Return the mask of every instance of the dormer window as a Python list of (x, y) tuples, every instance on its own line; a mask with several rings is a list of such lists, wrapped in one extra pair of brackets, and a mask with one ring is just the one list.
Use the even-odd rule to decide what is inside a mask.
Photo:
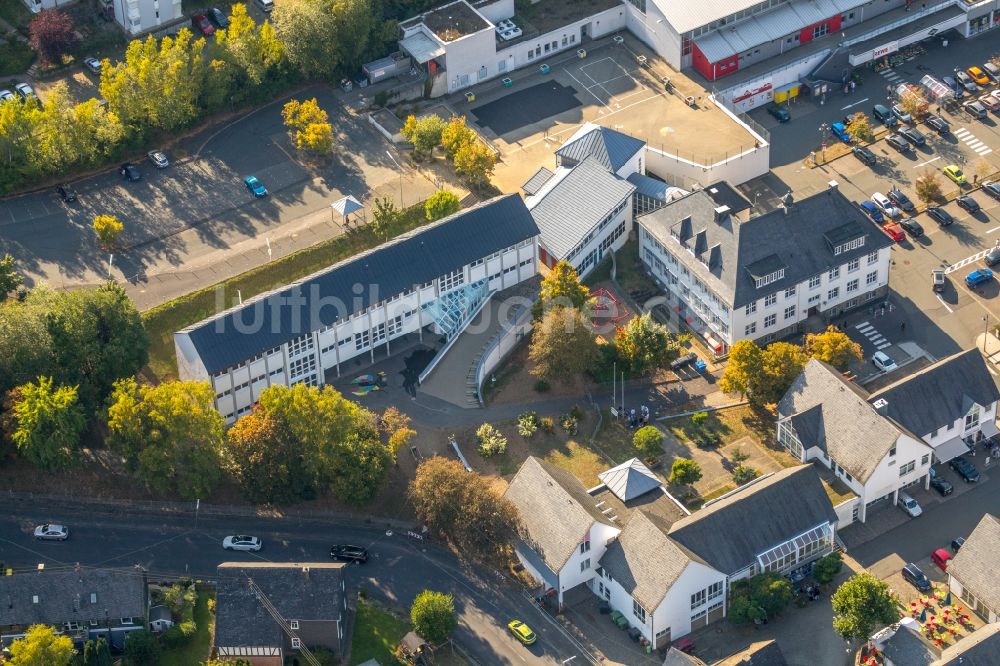
[(834, 247), (834, 254), (838, 255), (864, 246), (865, 242), (865, 236), (861, 236), (848, 242), (838, 245)]
[(757, 288), (760, 288), (784, 278), (785, 270), (786, 269), (782, 268), (767, 275), (759, 277), (755, 279), (755, 284)]

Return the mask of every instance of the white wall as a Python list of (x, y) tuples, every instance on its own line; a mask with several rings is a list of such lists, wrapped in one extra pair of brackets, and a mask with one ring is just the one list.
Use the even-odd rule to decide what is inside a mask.
[[(949, 587), (952, 593), (960, 598), (964, 603), (979, 614), (980, 610), (978, 610), (970, 604), (967, 597), (963, 597), (964, 589), (962, 583), (953, 576), (949, 574)], [(994, 623), (1000, 621), (1000, 615), (997, 611), (987, 610), (987, 617), (985, 618), (988, 623)]]
[[(581, 28), (586, 25), (588, 37), (598, 38), (625, 29), (625, 14), (624, 5), (619, 5), (536, 37), (524, 40), (505, 48), (502, 42), (498, 45), (497, 60), (506, 60), (506, 71), (530, 65), (538, 65), (545, 62), (559, 52), (579, 49), (581, 44)], [(540, 53), (535, 56), (536, 49), (540, 49)]]
[[(608, 541), (617, 536), (621, 530), (618, 528), (595, 522), (588, 531), (586, 535), (581, 535), (581, 544), (589, 537), (591, 545), (589, 551), (581, 554), (579, 545), (559, 573), (559, 601), (562, 602), (563, 596), (567, 591), (583, 583), (591, 581), (595, 575), (595, 571), (599, 565), (599, 561), (606, 551)], [(581, 564), (585, 562), (589, 559), (589, 566), (581, 570)]]
[[(931, 447), (905, 434), (901, 434), (897, 440), (895, 456), (886, 456), (878, 465), (864, 486), (863, 499), (868, 502), (897, 490), (927, 475), (933, 460)], [(900, 469), (909, 462), (915, 462), (915, 469), (904, 476), (900, 476)], [(925, 456), (927, 461), (923, 462)]]
[(695, 189), (694, 185), (706, 186), (711, 183), (723, 180), (735, 186), (769, 172), (770, 145), (761, 141), (757, 147), (753, 147), (753, 138), (747, 137), (747, 150), (741, 153), (711, 164), (700, 164), (647, 146), (646, 157), (646, 170), (672, 185), (690, 190)]
[[(727, 83), (724, 78), (716, 82), (720, 90), (719, 96), (733, 104), (742, 113), (761, 105), (769, 103), (773, 98), (773, 90), (779, 90), (788, 85), (799, 82), (801, 76), (806, 76), (822, 62), (829, 54), (832, 49), (824, 49), (818, 52), (807, 55), (798, 60), (755, 78), (727, 87)], [(758, 95), (750, 97), (740, 102), (732, 102), (734, 97), (741, 96), (748, 90), (757, 90), (770, 84), (766, 95)]]
[(853, 513), (855, 507), (862, 503), (860, 497), (854, 497), (834, 507), (838, 520), (836, 527), (837, 530), (843, 529), (854, 522)]
[[(932, 433), (920, 433), (923, 440), (936, 449), (949, 441), (967, 436), (964, 430), (964, 416), (953, 422), (950, 429), (944, 424)], [(968, 434), (972, 434), (981, 427), (986, 437), (996, 433), (996, 412), (997, 404), (993, 403), (980, 411), (979, 427), (970, 429)]]
[[(629, 31), (648, 46), (669, 64), (673, 69), (678, 70), (682, 69), (684, 65), (681, 61), (681, 38), (675, 31), (653, 0), (647, 0), (645, 15), (627, 1), (623, 5), (626, 10), (626, 26)], [(677, 0), (665, 0), (671, 2)]]
[[(171, 21), (183, 15), (181, 0), (113, 0), (116, 21), (125, 28), (127, 32), (133, 35), (150, 30), (160, 25)], [(193, 30), (198, 36), (198, 32)]]

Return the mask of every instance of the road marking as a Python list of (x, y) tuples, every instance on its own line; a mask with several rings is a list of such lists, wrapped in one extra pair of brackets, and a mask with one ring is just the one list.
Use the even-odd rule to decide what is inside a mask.
[(576, 77), (573, 74), (567, 67), (564, 71), (575, 81), (589, 93), (601, 104), (606, 108), (610, 110), (611, 107), (606, 103), (598, 96), (589, 87), (584, 84)]
[(941, 159), (941, 156), (938, 156), (919, 164), (914, 165), (914, 168), (917, 168), (928, 165), (936, 161)]
[(966, 144), (972, 150), (980, 156), (984, 156), (993, 152), (993, 149), (989, 148), (984, 142), (980, 140), (970, 131), (964, 127), (960, 127), (952, 133)]
[(949, 313), (953, 313), (953, 311), (950, 307), (943, 299), (940, 295), (936, 295), (937, 298), (943, 306), (947, 309)]
[(959, 269), (977, 261), (985, 256), (992, 249), (984, 250), (951, 265), (945, 269), (945, 273), (951, 273)]
[(999, 230), (1000, 230), (1000, 227), (996, 227), (987, 231), (986, 233), (991, 234)]
[(869, 98), (865, 98), (857, 102), (850, 104), (842, 108), (841, 110), (846, 110), (869, 101)]

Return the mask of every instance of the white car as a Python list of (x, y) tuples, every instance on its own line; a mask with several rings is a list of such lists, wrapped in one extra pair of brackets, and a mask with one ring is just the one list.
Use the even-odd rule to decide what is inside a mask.
[(84, 66), (94, 74), (100, 74), (101, 70), (101, 61), (95, 58), (91, 57), (86, 57), (83, 61)]
[(895, 218), (900, 216), (901, 212), (892, 202), (888, 197), (881, 193), (877, 192), (871, 196), (872, 202), (876, 204), (886, 217)]
[(163, 151), (152, 151), (147, 154), (148, 159), (160, 170), (169, 166), (169, 160)]
[(887, 373), (896, 370), (898, 366), (893, 359), (883, 352), (879, 351), (876, 351), (872, 358), (873, 363), (880, 371)]
[(55, 524), (44, 524), (36, 527), (34, 531), (34, 537), (39, 540), (58, 540), (63, 541), (67, 539), (69, 535), (68, 529), (66, 526)]
[(260, 538), (252, 536), (240, 535), (227, 536), (223, 541), (223, 548), (227, 550), (252, 551), (260, 551), (262, 544)]
[(15, 95), (10, 90), (4, 89), (0, 91), (0, 103), (16, 99)]

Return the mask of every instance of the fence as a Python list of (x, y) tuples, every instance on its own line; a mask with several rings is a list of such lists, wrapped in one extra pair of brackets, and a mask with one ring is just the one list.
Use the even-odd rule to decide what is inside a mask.
[(532, 329), (531, 308), (524, 305), (518, 305), (510, 319), (493, 338), (482, 354), (476, 366), (475, 377), (477, 392), (477, 397), (481, 406), (485, 406), (482, 397), (483, 385), (488, 375), (511, 353), (518, 343)]

